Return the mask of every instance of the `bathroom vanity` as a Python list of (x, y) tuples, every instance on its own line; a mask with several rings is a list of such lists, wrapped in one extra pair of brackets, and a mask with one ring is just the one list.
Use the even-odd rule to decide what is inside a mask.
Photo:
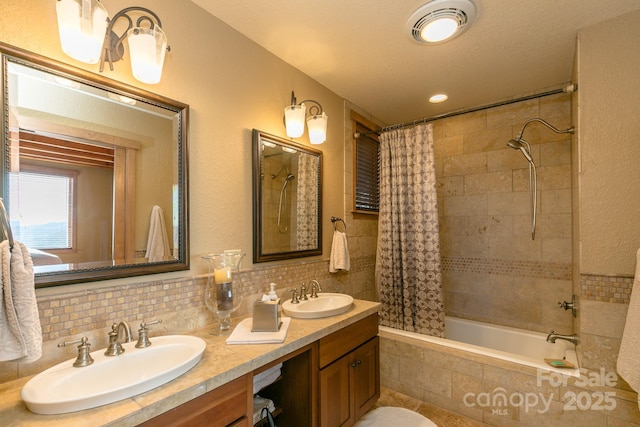
[(206, 340), (207, 347), (199, 364), (180, 377), (156, 389), (112, 404), (78, 412), (58, 415), (39, 415), (29, 412), (20, 398), (20, 390), (30, 378), (24, 378), (0, 385), (0, 416), (4, 426), (38, 425), (59, 426), (87, 425), (104, 426), (162, 426), (187, 424), (191, 426), (253, 426), (253, 376), (282, 363), (280, 378), (259, 392), (260, 396), (273, 400), (277, 407), (274, 413), (278, 427), (297, 426), (323, 426), (351, 425), (377, 401), (380, 392), (378, 328), (378, 303), (354, 299), (353, 307), (346, 313), (327, 318), (313, 319), (292, 319), (285, 342), (281, 344), (227, 345), (222, 337), (209, 335), (207, 330), (198, 330), (190, 334)]

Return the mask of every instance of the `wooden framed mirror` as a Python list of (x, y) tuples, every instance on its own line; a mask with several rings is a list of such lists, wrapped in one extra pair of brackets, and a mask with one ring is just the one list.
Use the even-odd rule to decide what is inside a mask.
[(318, 150), (275, 136), (253, 129), (253, 219), (254, 228), (253, 263), (319, 255), (322, 255), (322, 152)]
[(1, 187), (15, 240), (27, 245), (34, 261), (36, 287), (42, 287), (189, 269), (188, 242), (188, 181), (187, 156), (188, 105), (147, 92), (5, 44), (0, 44), (3, 101)]

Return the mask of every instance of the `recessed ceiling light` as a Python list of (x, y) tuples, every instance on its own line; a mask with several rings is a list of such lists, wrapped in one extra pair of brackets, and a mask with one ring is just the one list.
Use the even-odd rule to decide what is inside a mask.
[(435, 94), (429, 98), (429, 102), (434, 103), (438, 103), (446, 101), (448, 98), (449, 97), (445, 94)]
[(408, 36), (413, 40), (423, 44), (434, 44), (443, 42), (459, 35), (467, 29), (476, 17), (476, 9), (474, 4), (469, 0), (434, 0), (419, 8), (412, 14), (407, 23)]

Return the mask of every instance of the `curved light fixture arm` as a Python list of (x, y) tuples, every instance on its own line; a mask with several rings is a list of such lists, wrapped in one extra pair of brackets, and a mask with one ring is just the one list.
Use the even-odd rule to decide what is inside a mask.
[[(155, 25), (162, 28), (161, 20), (156, 13), (146, 8), (136, 6), (132, 6), (124, 9), (115, 14), (113, 18), (109, 19), (109, 24), (106, 31), (103, 47), (103, 55), (100, 62), (100, 72), (104, 71), (104, 63), (108, 61), (110, 70), (113, 71), (113, 62), (121, 60), (124, 54), (124, 49), (123, 42), (127, 35), (129, 30), (134, 27), (133, 20), (128, 14), (130, 12), (140, 12), (148, 15), (143, 15), (138, 18), (135, 26), (139, 28), (144, 21), (148, 22), (150, 29), (154, 29)], [(127, 27), (120, 36), (114, 32), (113, 28), (115, 24), (121, 17), (127, 21)], [(168, 46), (166, 50), (171, 50)]]
[(521, 140), (523, 134), (526, 128), (530, 123), (537, 122), (542, 124), (554, 132), (559, 134), (568, 133), (574, 133), (574, 126), (564, 130), (560, 130), (544, 120), (539, 118), (534, 118), (527, 121), (523, 126), (518, 135), (516, 140)]
[[(318, 101), (308, 99), (300, 102), (300, 104), (307, 104), (305, 105), (312, 104), (308, 108), (308, 112), (310, 116), (320, 115), (323, 113), (323, 109), (321, 105)], [(293, 90), (291, 96), (291, 106), (297, 105), (296, 98)]]

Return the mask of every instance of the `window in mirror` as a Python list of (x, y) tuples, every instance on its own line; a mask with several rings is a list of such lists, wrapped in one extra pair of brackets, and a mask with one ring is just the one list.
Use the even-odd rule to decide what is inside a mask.
[(379, 210), (379, 143), (378, 136), (374, 130), (360, 122), (356, 121), (355, 131), (360, 135), (355, 139), (354, 178), (354, 211), (358, 213), (373, 213), (377, 214)]
[(74, 198), (77, 179), (77, 172), (69, 170), (27, 166), (23, 166), (19, 173), (11, 173), (9, 177), (10, 189), (10, 210), (9, 215), (14, 238), (32, 248), (52, 251), (63, 250), (74, 250), (75, 220), (74, 213), (75, 209)]
[[(60, 63), (0, 42), (1, 78), (3, 97), (2, 142), (0, 186), (15, 238), (27, 245), (33, 259), (36, 287), (41, 287), (189, 269), (188, 238), (188, 182), (187, 157), (188, 105)], [(50, 181), (62, 179), (59, 190), (46, 190), (41, 184), (38, 193), (27, 188), (28, 181), (36, 178)], [(28, 203), (39, 199), (44, 206), (34, 207)], [(43, 218), (32, 218), (31, 213), (45, 214)]]

